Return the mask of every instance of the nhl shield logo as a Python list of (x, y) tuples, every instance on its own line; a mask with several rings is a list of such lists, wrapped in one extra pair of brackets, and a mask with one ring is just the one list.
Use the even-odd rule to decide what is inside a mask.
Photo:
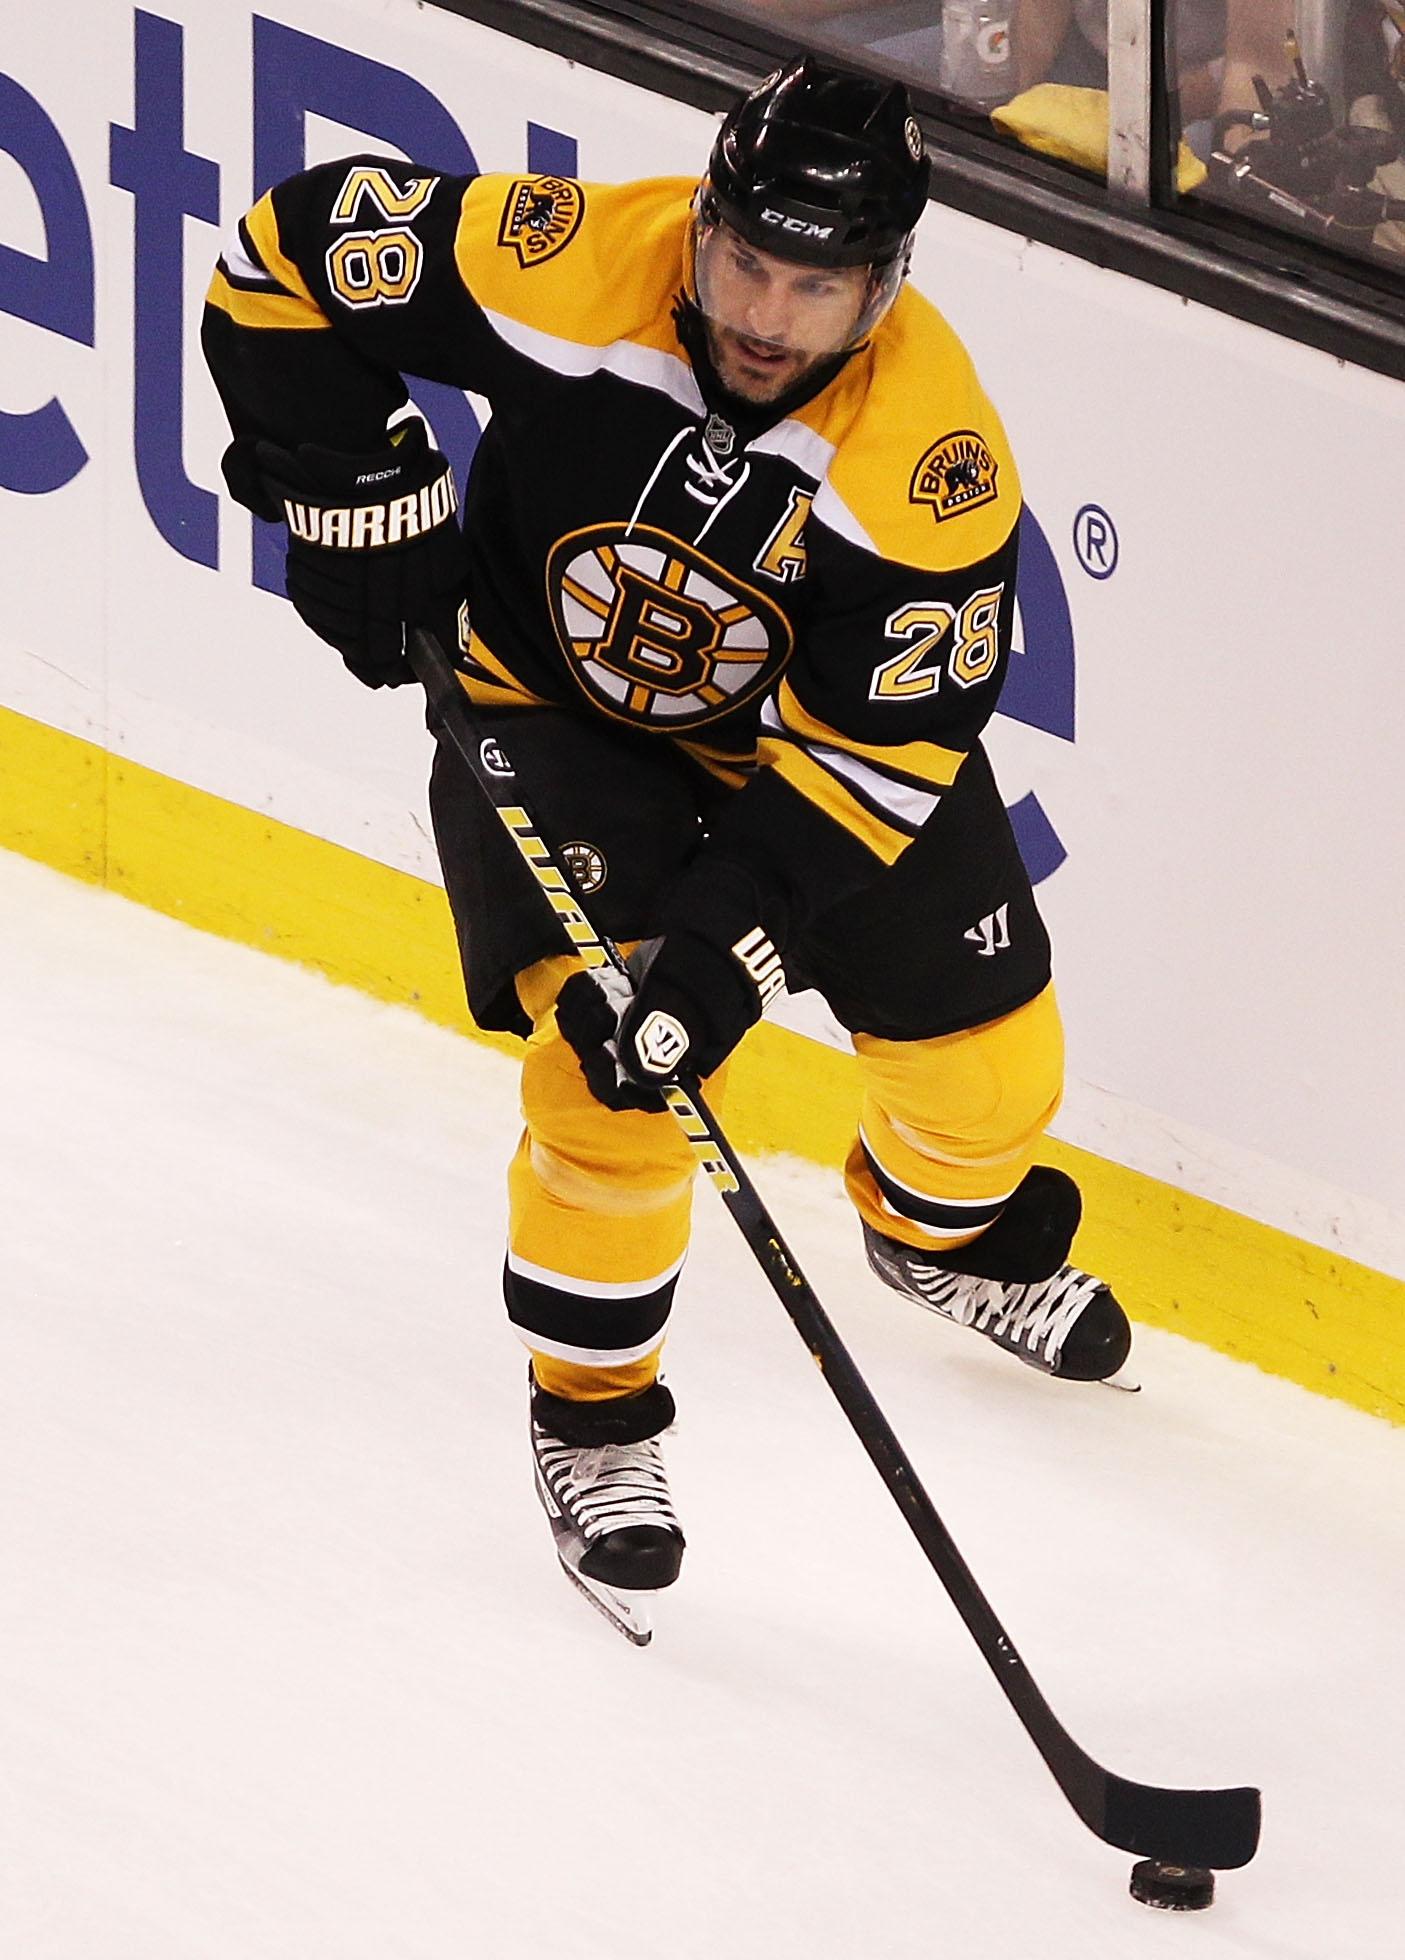
[(574, 180), (553, 176), (517, 178), (509, 188), (500, 223), (499, 244), (514, 250), (523, 269), (544, 264), (567, 246), (580, 226), (585, 206), (583, 190)]
[(721, 415), (714, 412), (709, 417), (704, 430), (704, 440), (717, 458), (724, 460), (730, 457), (735, 445), (735, 429)]
[(985, 440), (972, 430), (958, 430), (943, 437), (926, 452), (915, 469), (909, 490), (910, 502), (930, 505), (935, 520), (940, 522), (996, 500), (998, 467)]

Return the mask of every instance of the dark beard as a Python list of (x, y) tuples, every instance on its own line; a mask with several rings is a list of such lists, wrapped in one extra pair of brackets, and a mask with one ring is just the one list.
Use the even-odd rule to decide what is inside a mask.
[(771, 402), (757, 403), (734, 393), (723, 383), (712, 360), (705, 319), (695, 301), (680, 293), (675, 300), (672, 315), (678, 338), (688, 356), (706, 406), (732, 424), (743, 447), (817, 395), (840, 371), (858, 348), (849, 348), (822, 361)]

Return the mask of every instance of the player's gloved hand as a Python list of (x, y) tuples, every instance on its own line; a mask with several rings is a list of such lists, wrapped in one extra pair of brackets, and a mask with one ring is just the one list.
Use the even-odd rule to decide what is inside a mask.
[[(560, 1031), (577, 1055), (588, 1087), (597, 1101), (612, 1109), (660, 1110), (665, 1106), (657, 1088), (641, 1086), (632, 1080), (621, 1064), (618, 1043), (621, 1022), (635, 999), (632, 982), (608, 966), (572, 974), (563, 986), (556, 1002), (556, 1018)], [(638, 951), (644, 954), (657, 948), (659, 941), (647, 941)]]
[(636, 985), (631, 997), (621, 976), (609, 972), (604, 989), (593, 973), (573, 974), (556, 1002), (558, 1027), (580, 1058), (587, 1084), (596, 1098), (610, 1108), (660, 1108), (658, 1085), (677, 1081), (681, 1072), (704, 1078), (718, 1068), (785, 982), (782, 962), (769, 936), (755, 920), (758, 906), (749, 880), (730, 866), (705, 863), (686, 877), (667, 907), (668, 928), (660, 939), (644, 942), (629, 961)]
[(424, 424), (417, 420), (400, 425), (384, 452), (356, 455), (305, 444), (290, 452), (262, 440), (254, 446), (259, 484), (288, 525), (287, 594), (305, 623), (339, 652), (350, 671), (368, 687), (398, 686), (415, 678), (405, 655), (405, 628), (417, 624), (432, 628), (447, 646), (455, 645), (457, 612), (463, 589), (465, 556), (452, 471), (443, 455), (430, 448)]

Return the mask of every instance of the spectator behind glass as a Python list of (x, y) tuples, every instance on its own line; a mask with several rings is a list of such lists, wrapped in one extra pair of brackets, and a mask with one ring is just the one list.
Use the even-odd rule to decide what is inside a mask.
[[(1405, 9), (1395, 0), (1353, 0), (1346, 20), (1343, 51), (1344, 88), (1348, 107), (1347, 121), (1353, 128), (1386, 132), (1400, 149), (1405, 149)], [(1405, 200), (1405, 160), (1398, 156), (1379, 165), (1370, 182), (1371, 189), (1394, 202)], [(1379, 249), (1395, 254), (1405, 253), (1405, 214), (1391, 215), (1374, 228), (1371, 242)]]
[[(1296, 192), (1333, 216), (1332, 243), (1350, 249), (1405, 254), (1405, 0), (1300, 0), (1303, 6), (1326, 7), (1341, 23), (1345, 99), (1330, 102), (1330, 121), (1395, 142), (1398, 155), (1349, 178), (1369, 188), (1347, 197), (1315, 197), (1247, 119), (1262, 106), (1254, 84), (1257, 75), (1272, 94), (1293, 86), (1294, 0), (1172, 0), (1172, 56), (1185, 141), (1203, 162), (1213, 149), (1233, 159), (1260, 145), (1255, 174)], [(1012, 118), (1029, 90), (1043, 83), (1106, 95), (1107, 0), (857, 0), (716, 0), (730, 11), (759, 20), (789, 23), (817, 45), (863, 48), (916, 84), (986, 110), (1011, 101)], [(1095, 170), (1101, 167), (1105, 133), (1075, 132), (1078, 111), (1046, 104), (1000, 126), (1029, 146)], [(1243, 202), (1246, 197), (1224, 168), (1213, 169), (1209, 188), (1186, 173), (1195, 160), (1182, 148), (1181, 189), (1199, 188), (1218, 201)], [(1259, 218), (1294, 229), (1313, 229), (1261, 196), (1248, 201)]]
[[(1252, 78), (1260, 75), (1271, 89), (1278, 89), (1290, 80), (1293, 66), (1288, 44), (1294, 29), (1294, 8), (1290, 0), (1228, 0), (1223, 70), (1215, 113), (1223, 116), (1236, 111), (1251, 111), (1259, 105)], [(1231, 152), (1247, 138), (1247, 131), (1230, 132), (1223, 146)], [(1182, 111), (1187, 120), (1192, 119), (1183, 102)]]
[[(989, 107), (1044, 81), (1105, 91), (1107, 84), (1107, 0), (858, 0), (719, 0), (729, 10), (748, 17), (811, 27), (816, 45), (862, 47), (901, 69), (907, 81)], [(1293, 25), (1292, 0), (1179, 0), (1174, 10), (1174, 59), (1183, 125), (1200, 124), (1231, 110), (1256, 107), (1252, 78), (1256, 72), (1276, 89), (1292, 72), (1284, 42)], [(984, 74), (972, 74), (970, 58), (956, 44), (956, 36), (980, 43)], [(944, 16), (951, 46), (943, 63)], [(1247, 130), (1231, 138), (1230, 148), (1247, 139)]]
[[(1292, 77), (1279, 89), (1262, 82), (1255, 128), (1238, 108), (1219, 122), (1219, 154), (1210, 158), (1215, 196), (1247, 207), (1257, 216), (1350, 251), (1398, 254), (1405, 244), (1405, 168), (1401, 163), (1401, 142), (1405, 136), (1405, 46), (1405, 12), (1397, 0), (1344, 0), (1344, 6), (1332, 6), (1329, 22), (1340, 60), (1340, 87), (1333, 92), (1301, 62), (1295, 34), (1286, 43)], [(1251, 87), (1255, 65), (1243, 63)], [(1308, 23), (1321, 30), (1321, 17)]]
[(804, 38), (820, 49), (862, 48), (902, 73), (905, 80), (920, 88), (941, 88), (942, 0), (795, 0), (715, 0), (729, 12), (773, 23), (782, 22), (815, 30)]
[[(1252, 109), (1256, 104), (1251, 75), (1261, 73), (1272, 87), (1287, 79), (1290, 67), (1284, 40), (1294, 21), (1289, 0), (1180, 0), (1174, 11), (1172, 66), (1176, 74), (1183, 125), (1198, 124), (1232, 108)], [(1012, 35), (1015, 71), (1021, 91), (1043, 81), (1100, 89), (1107, 87), (1107, 0), (1018, 0)]]

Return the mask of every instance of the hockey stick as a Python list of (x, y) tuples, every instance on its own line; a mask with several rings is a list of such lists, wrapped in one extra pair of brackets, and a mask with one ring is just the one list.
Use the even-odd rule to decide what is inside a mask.
[[(1096, 1837), (1119, 1849), (1164, 1864), (1215, 1869), (1236, 1869), (1253, 1858), (1259, 1835), (1260, 1795), (1257, 1789), (1181, 1790), (1138, 1784), (1105, 1770), (1077, 1745), (1054, 1716), (928, 1497), (911, 1463), (727, 1140), (707, 1109), (695, 1081), (662, 1090), (669, 1108), (724, 1202), (1023, 1725), (1075, 1811)], [(408, 655), (440, 727), (488, 798), (561, 925), (563, 935), (588, 968), (627, 968), (616, 946), (592, 927), (570, 869), (541, 837), (530, 812), (517, 799), (511, 762), (493, 736), (485, 736), (472, 719), (468, 698), (438, 643), (425, 631), (409, 634)]]

